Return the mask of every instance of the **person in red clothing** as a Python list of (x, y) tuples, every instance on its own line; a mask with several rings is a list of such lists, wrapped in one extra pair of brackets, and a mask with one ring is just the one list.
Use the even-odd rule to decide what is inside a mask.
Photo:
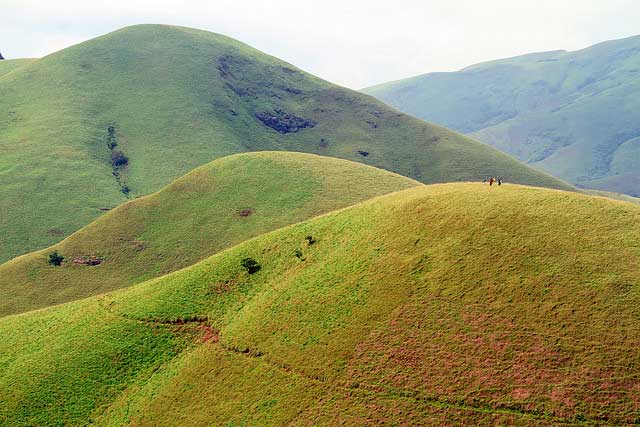
[(492, 186), (494, 182), (494, 178), (492, 178), (494, 177), (490, 178), (489, 182), (490, 186)]

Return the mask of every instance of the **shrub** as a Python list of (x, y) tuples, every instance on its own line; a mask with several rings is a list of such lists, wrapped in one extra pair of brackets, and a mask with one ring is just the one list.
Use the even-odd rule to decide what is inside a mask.
[(118, 150), (113, 150), (112, 153), (111, 157), (112, 165), (115, 167), (120, 167), (124, 166), (128, 164), (128, 159), (127, 157), (122, 151)]
[(59, 266), (61, 265), (64, 259), (65, 258), (56, 251), (53, 252), (49, 254), (49, 259), (48, 261), (50, 265)]
[(305, 240), (306, 240), (309, 246), (313, 245), (316, 241), (311, 235), (307, 236), (306, 236)]
[(259, 271), (261, 268), (260, 264), (255, 260), (251, 258), (244, 258), (241, 262), (242, 267), (249, 273), (247, 274), (253, 274)]
[(300, 259), (302, 259), (303, 255), (302, 251), (298, 249), (296, 249), (295, 252), (295, 256)]

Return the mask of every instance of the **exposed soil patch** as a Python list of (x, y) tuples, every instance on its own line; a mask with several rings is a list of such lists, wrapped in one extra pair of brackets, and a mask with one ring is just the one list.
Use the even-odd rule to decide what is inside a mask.
[(73, 263), (82, 265), (93, 266), (101, 264), (103, 261), (103, 259), (99, 257), (93, 256), (84, 256), (82, 257), (77, 257), (73, 259)]
[(299, 131), (299, 130), (307, 128), (313, 128), (316, 124), (316, 122), (295, 115), (287, 112), (281, 109), (276, 109), (272, 112), (266, 111), (260, 112), (255, 114), (256, 118), (260, 120), (263, 124), (281, 133), (285, 134)]
[(236, 286), (237, 282), (233, 279), (222, 282), (218, 282), (210, 285), (210, 293), (214, 293), (219, 295), (225, 293), (231, 289), (231, 288)]
[(209, 325), (203, 324), (198, 327), (201, 332), (201, 337), (200, 339), (202, 343), (212, 342), (217, 344), (219, 341), (219, 331), (211, 326)]
[(254, 211), (253, 210), (252, 208), (244, 208), (239, 210), (238, 209), (237, 215), (240, 217), (248, 217), (252, 215)]

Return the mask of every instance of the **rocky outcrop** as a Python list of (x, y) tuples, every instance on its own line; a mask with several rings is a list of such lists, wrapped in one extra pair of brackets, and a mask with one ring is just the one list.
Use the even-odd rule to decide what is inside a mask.
[(254, 114), (263, 124), (281, 133), (285, 134), (300, 131), (298, 130), (315, 127), (316, 122), (296, 116), (281, 109), (275, 109), (274, 112), (265, 111)]

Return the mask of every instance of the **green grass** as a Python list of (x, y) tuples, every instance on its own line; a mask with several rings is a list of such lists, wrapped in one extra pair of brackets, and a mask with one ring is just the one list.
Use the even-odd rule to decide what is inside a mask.
[[(182, 177), (158, 193), (126, 203), (103, 216), (55, 246), (17, 258), (0, 266), (0, 316), (27, 311), (102, 293), (130, 285), (183, 268), (252, 237), (384, 194), (420, 185), (416, 181), (376, 168), (344, 160), (299, 153), (260, 152), (235, 155), (216, 160)], [(99, 266), (89, 266), (73, 263), (74, 258), (96, 256), (104, 260)], [(55, 267), (48, 264), (48, 255), (55, 250), (66, 258), (63, 266)]]
[[(499, 187), (470, 183), (418, 187), (387, 195), (249, 240), (186, 269), (123, 290), (38, 311), (0, 318), (0, 422), (4, 425), (180, 425), (191, 426), (422, 425), (483, 425), (632, 424), (640, 419), (640, 346), (639, 208), (631, 204), (566, 192), (511, 185)], [(240, 263), (250, 256), (263, 268), (249, 276)]]
[[(533, 170), (494, 149), (453, 132), (404, 115), (373, 98), (331, 84), (230, 38), (199, 30), (171, 26), (143, 25), (128, 27), (31, 62), (0, 77), (0, 208), (0, 261), (53, 244), (101, 215), (100, 208), (114, 207), (128, 200), (120, 189), (128, 187), (130, 198), (156, 191), (196, 167), (220, 157), (241, 152), (273, 150), (306, 152), (353, 160), (390, 170), (426, 183), (479, 179), (497, 174), (509, 181), (549, 187), (569, 188), (565, 183)], [(316, 123), (315, 127), (284, 134), (264, 125), (255, 115), (280, 109)], [(130, 160), (115, 179), (108, 144), (114, 140)], [(365, 158), (359, 151), (370, 153)]]
[(0, 77), (28, 64), (36, 60), (32, 59), (24, 58), (26, 59), (22, 59), (2, 60), (0, 62)]
[(478, 64), (453, 73), (432, 73), (365, 89), (366, 93), (374, 95), (407, 113), (468, 134), (549, 173), (580, 186), (640, 196), (640, 128), (637, 124), (640, 120), (640, 36), (602, 43), (576, 52), (557, 51), (533, 54)]

